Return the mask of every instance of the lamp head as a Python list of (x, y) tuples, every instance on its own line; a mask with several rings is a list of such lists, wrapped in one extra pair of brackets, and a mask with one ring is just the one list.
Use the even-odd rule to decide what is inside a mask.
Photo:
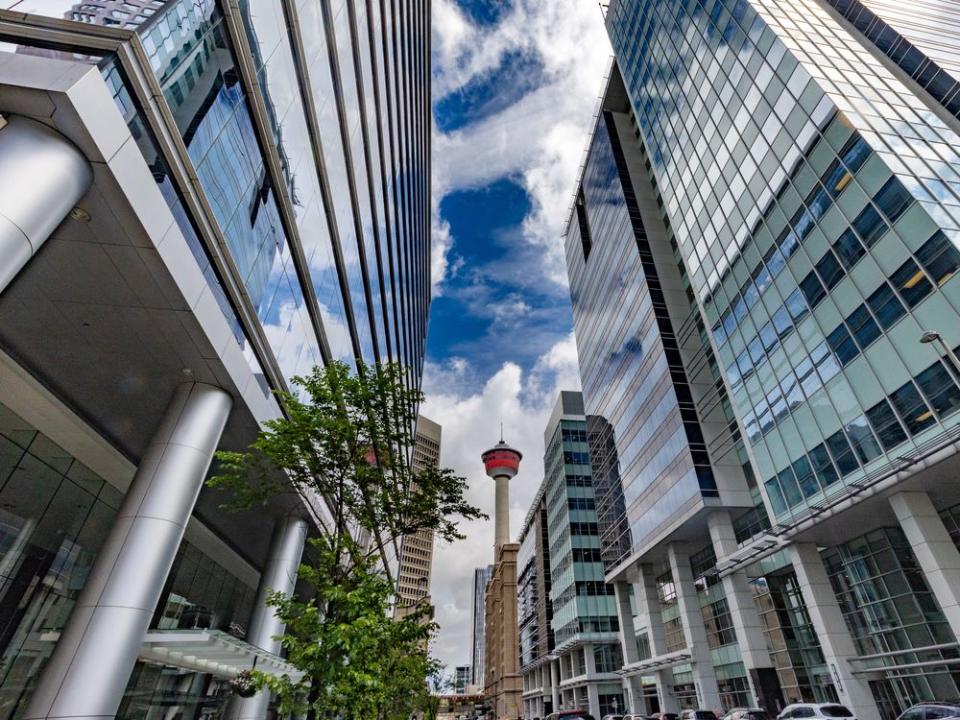
[(939, 332), (933, 331), (925, 331), (920, 338), (920, 342), (923, 344), (929, 344), (941, 340), (941, 336)]

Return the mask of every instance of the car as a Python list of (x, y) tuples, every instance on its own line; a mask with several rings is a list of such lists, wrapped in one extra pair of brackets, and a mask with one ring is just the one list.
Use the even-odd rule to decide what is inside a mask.
[(952, 718), (960, 718), (960, 701), (946, 702), (937, 701), (918, 704), (911, 707), (899, 716), (897, 720), (944, 720)]
[(837, 703), (794, 703), (786, 706), (777, 717), (777, 720), (826, 719), (830, 720), (841, 718), (845, 720), (856, 720), (854, 714), (846, 707)]
[(713, 710), (695, 709), (686, 709), (680, 712), (680, 720), (719, 720), (717, 715)]
[(615, 714), (610, 714), (603, 716), (603, 720), (624, 720), (624, 716), (623, 715)]
[(670, 712), (658, 712), (650, 715), (647, 720), (680, 720), (679, 714)]
[(744, 708), (740, 707), (731, 709), (723, 716), (722, 720), (770, 720), (770, 715), (767, 711), (760, 708)]
[(552, 713), (545, 718), (545, 720), (596, 720), (586, 711), (575, 709), (570, 709)]

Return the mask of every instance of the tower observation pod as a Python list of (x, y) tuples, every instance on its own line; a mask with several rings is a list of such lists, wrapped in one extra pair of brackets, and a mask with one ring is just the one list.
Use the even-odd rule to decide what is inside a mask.
[(505, 443), (502, 438), (498, 444), (485, 452), (481, 456), (485, 466), (486, 474), (495, 480), (495, 552), (494, 563), (498, 561), (501, 546), (510, 542), (509, 533), (509, 481), (517, 474), (522, 454)]

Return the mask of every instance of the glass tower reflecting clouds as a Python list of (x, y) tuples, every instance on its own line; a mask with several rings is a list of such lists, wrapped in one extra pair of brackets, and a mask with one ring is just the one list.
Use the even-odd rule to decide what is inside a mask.
[[(868, 0), (613, 0), (605, 16), (616, 59), (565, 236), (586, 408), (612, 426), (629, 535), (628, 551), (622, 529), (606, 533), (607, 580), (624, 584), (621, 611), (626, 663), (634, 702), (739, 704), (747, 694), (771, 708), (786, 700), (841, 700), (860, 717), (892, 717), (914, 702), (958, 694), (950, 662), (941, 652), (958, 639), (957, 583), (938, 580), (960, 561), (951, 523), (960, 496), (945, 479), (960, 464), (953, 451), (960, 387), (950, 353), (960, 342), (960, 125), (956, 113), (960, 31), (955, 3)], [(769, 617), (770, 604), (790, 604), (776, 632), (804, 633), (804, 651), (779, 647), (769, 622), (762, 633), (757, 610)], [(605, 488), (597, 506), (617, 507), (617, 488)], [(938, 331), (943, 342), (920, 343), (924, 330)], [(927, 549), (941, 546), (947, 556), (934, 560)], [(664, 660), (681, 647), (689, 656)], [(710, 654), (697, 653), (706, 638)]]

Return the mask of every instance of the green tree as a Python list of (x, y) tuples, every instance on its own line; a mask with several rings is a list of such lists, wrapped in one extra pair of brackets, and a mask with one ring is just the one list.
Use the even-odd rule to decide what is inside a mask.
[(429, 621), (427, 607), (417, 607), (395, 620), (389, 617), (396, 590), (389, 556), (398, 556), (402, 537), (427, 528), (445, 542), (463, 539), (458, 522), (486, 516), (464, 499), (466, 480), (447, 468), (422, 468), (414, 472), (409, 461), (413, 443), (412, 432), (423, 394), (407, 386), (405, 369), (397, 365), (359, 366), (356, 375), (343, 363), (334, 363), (293, 380), (296, 393), (277, 393), (284, 416), (268, 423), (245, 452), (218, 452), (219, 468), (209, 484), (232, 492), (230, 507), (247, 510), (281, 494), (296, 493), (315, 506), (319, 497), (328, 511), (319, 513), (299, 579), (309, 592), (293, 599), (276, 592), (268, 601), (287, 625), (281, 640), (290, 663), (305, 674), (300, 682), (256, 673), (255, 681), (275, 693), (284, 712), (309, 712), (310, 718), (348, 720), (403, 720), (431, 705), (426, 678), (438, 671), (437, 663), (428, 656), (427, 645), (436, 625)]

